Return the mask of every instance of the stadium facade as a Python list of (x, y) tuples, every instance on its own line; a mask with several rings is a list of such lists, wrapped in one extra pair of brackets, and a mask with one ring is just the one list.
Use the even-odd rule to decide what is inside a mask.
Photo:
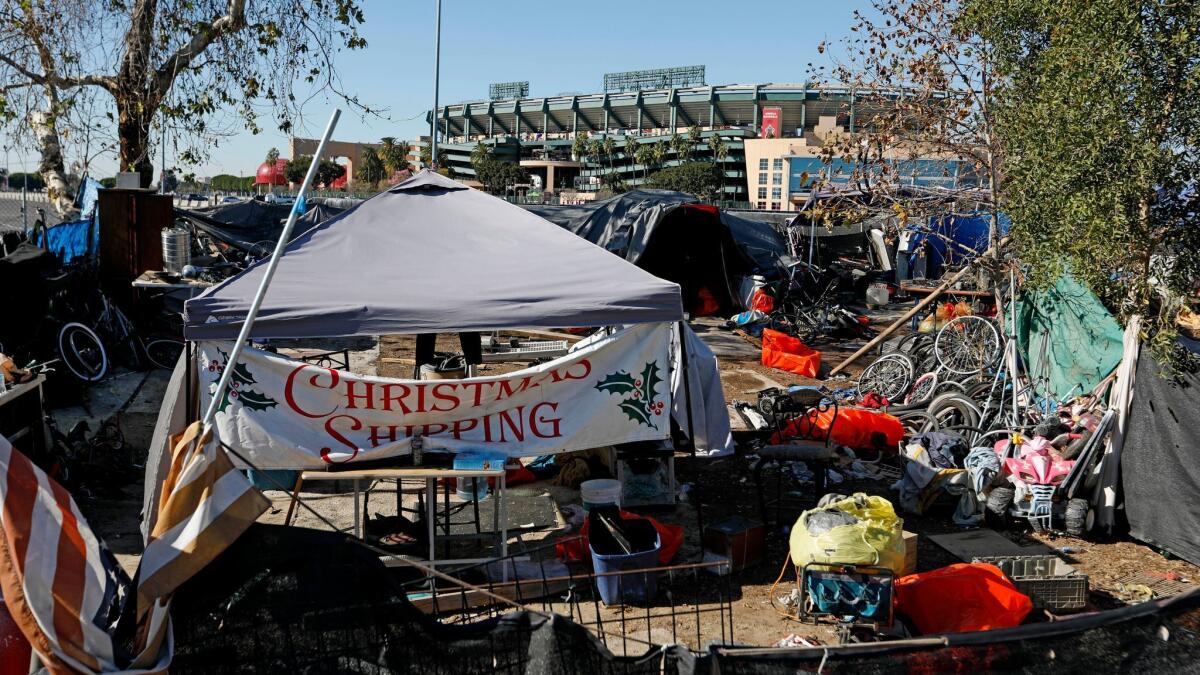
[[(683, 162), (669, 147), (663, 158), (647, 166), (631, 156), (625, 141), (632, 139), (637, 145), (656, 143), (698, 127), (702, 141), (689, 151), (691, 160), (715, 161), (709, 139), (720, 135), (728, 152), (718, 163), (724, 179), (720, 199), (766, 210), (794, 210), (807, 193), (806, 184), (816, 173), (821, 145), (829, 134), (852, 133), (879, 111), (878, 105), (859, 100), (850, 89), (813, 88), (807, 85), (770, 83), (679, 87), (464, 102), (445, 105), (437, 110), (438, 141), (456, 175), (473, 178), (470, 154), (480, 142), (492, 147), (498, 158), (519, 162), (546, 190), (564, 200), (589, 199), (614, 177), (631, 189), (643, 184), (648, 173)], [(574, 155), (571, 150), (577, 134), (590, 140), (612, 138), (613, 152), (596, 157)], [(937, 176), (946, 175), (945, 166), (937, 168)]]

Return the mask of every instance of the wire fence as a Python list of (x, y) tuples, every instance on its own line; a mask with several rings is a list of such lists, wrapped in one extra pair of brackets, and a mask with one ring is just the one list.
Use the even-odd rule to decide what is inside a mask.
[(2, 192), (0, 196), (0, 233), (12, 231), (22, 231), (32, 226), (34, 222), (38, 217), (37, 209), (41, 208), (49, 214), (52, 210), (51, 206), (44, 193), (29, 193), (23, 202), (20, 192)]

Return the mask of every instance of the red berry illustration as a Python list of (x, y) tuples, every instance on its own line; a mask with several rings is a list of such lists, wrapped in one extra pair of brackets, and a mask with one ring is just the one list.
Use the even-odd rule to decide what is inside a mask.
[(643, 383), (641, 379), (637, 379), (634, 383), (635, 387), (641, 387)]

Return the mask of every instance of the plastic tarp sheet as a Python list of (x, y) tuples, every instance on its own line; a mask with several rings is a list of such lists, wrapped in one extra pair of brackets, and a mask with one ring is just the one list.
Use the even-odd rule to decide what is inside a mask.
[[(192, 222), (198, 228), (221, 242), (244, 251), (270, 252), (278, 238), (285, 221), (293, 207), (288, 205), (250, 201), (195, 210), (176, 209), (176, 214)], [(343, 209), (321, 203), (309, 206), (297, 220), (293, 233), (302, 233), (332, 217), (342, 213)]]
[(99, 240), (99, 228), (89, 219), (61, 223), (48, 227), (44, 232), (44, 236), (38, 236), (36, 244), (45, 248), (61, 259), (63, 263), (69, 263), (76, 259), (88, 257), (92, 252), (98, 250)]
[[(426, 170), (298, 236), (287, 245), (250, 338), (287, 338), (475, 331), (508, 328), (549, 328), (665, 322), (683, 319), (679, 287), (609, 255), (531, 212)], [(185, 334), (190, 340), (236, 338), (267, 266), (264, 260), (185, 303)]]
[(1088, 393), (1110, 374), (1120, 361), (1122, 352), (1122, 329), (1094, 295), (1071, 277), (1063, 276), (1049, 289), (1024, 293), (1017, 301), (1017, 340), (1032, 377), (1048, 376), (1051, 393), (1060, 398)]
[[(1195, 499), (1200, 493), (1200, 432), (1195, 422), (1200, 407), (1200, 371), (1195, 366), (1180, 368), (1172, 375), (1165, 375), (1148, 350), (1142, 350), (1138, 363), (1124, 446), (1120, 460), (1120, 478), (1124, 496), (1125, 511), (1133, 537), (1170, 552), (1194, 564), (1200, 564), (1200, 500)], [(1181, 338), (1181, 347), (1195, 358), (1200, 358), (1200, 342)]]
[(689, 395), (691, 400), (690, 408), (692, 439), (697, 455), (713, 458), (733, 455), (735, 448), (730, 426), (727, 406), (720, 378), (718, 360), (712, 351), (688, 325), (684, 324), (681, 346), (687, 350), (687, 388), (683, 381), (684, 370), (679, 365), (681, 355), (677, 348), (671, 359), (675, 362), (671, 372), (672, 416), (685, 434), (689, 433), (688, 414), (685, 409)]
[[(649, 242), (670, 213), (684, 205), (701, 205), (699, 199), (685, 193), (661, 190), (633, 190), (611, 198), (577, 206), (526, 206), (529, 210), (634, 263), (638, 263)], [(743, 217), (721, 210), (719, 219), (742, 255), (755, 266), (765, 269), (773, 268), (779, 256), (786, 253), (786, 242), (770, 223)]]
[(762, 336), (761, 364), (808, 378), (817, 378), (820, 369), (821, 353), (805, 345), (797, 338), (772, 329), (764, 329)]

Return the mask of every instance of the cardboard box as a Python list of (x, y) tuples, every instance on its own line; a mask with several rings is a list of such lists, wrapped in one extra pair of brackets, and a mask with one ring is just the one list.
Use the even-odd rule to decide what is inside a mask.
[(916, 573), (917, 569), (918, 539), (918, 535), (907, 531), (903, 531), (902, 536), (905, 547), (905, 556), (904, 569), (896, 576), (906, 576)]

